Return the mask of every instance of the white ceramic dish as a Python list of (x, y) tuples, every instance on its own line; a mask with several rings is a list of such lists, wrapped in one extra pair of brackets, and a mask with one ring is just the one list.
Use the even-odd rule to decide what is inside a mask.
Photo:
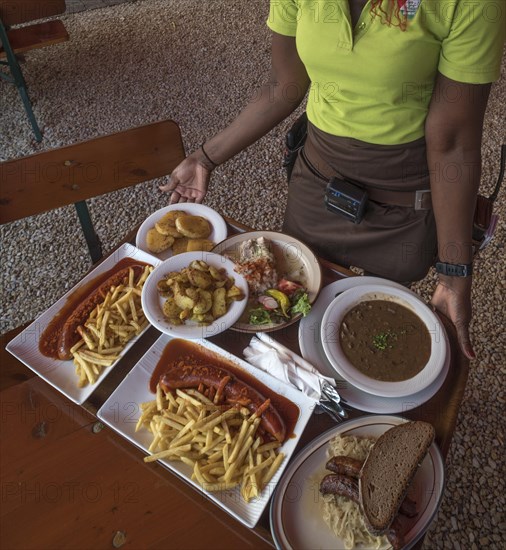
[[(226, 255), (233, 260), (241, 243), (247, 240), (263, 237), (273, 243), (273, 250), (276, 260), (276, 265), (279, 277), (286, 276), (290, 279), (302, 283), (308, 292), (309, 301), (311, 305), (316, 299), (321, 288), (322, 278), (321, 268), (316, 256), (305, 244), (291, 236), (276, 231), (252, 231), (235, 235), (218, 244), (212, 251), (216, 253)], [(247, 333), (268, 332), (281, 329), (299, 320), (302, 315), (297, 315), (282, 324), (252, 325), (242, 319), (234, 325), (232, 329)], [(258, 307), (257, 303), (248, 307)]]
[[(308, 444), (294, 459), (286, 470), (276, 489), (270, 508), (271, 531), (277, 548), (287, 550), (302, 548), (344, 548), (344, 541), (336, 537), (324, 521), (321, 512), (318, 485), (322, 477), (329, 472), (325, 470), (328, 442), (337, 435), (346, 435), (378, 437), (387, 430), (407, 420), (394, 416), (365, 416), (345, 422), (329, 430)], [(403, 550), (412, 547), (423, 535), (432, 521), (439, 507), (444, 487), (444, 463), (437, 445), (433, 443), (415, 476), (408, 494), (417, 502), (418, 516), (410, 522), (405, 536), (406, 544)], [(364, 546), (360, 546), (360, 550), (371, 550)]]
[(39, 351), (39, 339), (45, 329), (71, 296), (81, 287), (112, 268), (123, 258), (133, 258), (155, 266), (159, 263), (158, 259), (144, 252), (129, 244), (125, 244), (107, 258), (38, 318), (10, 342), (6, 349), (18, 359), (47, 382), (77, 404), (82, 404), (93, 392), (112, 370), (135, 342), (139, 339), (140, 335), (128, 343), (121, 354), (119, 359), (111, 366), (103, 369), (96, 383), (79, 388), (77, 384), (78, 379), (72, 361), (62, 361), (47, 357)]
[[(279, 469), (260, 497), (247, 503), (241, 497), (239, 488), (228, 491), (212, 492), (204, 491), (191, 477), (191, 467), (181, 462), (159, 461), (162, 465), (180, 477), (242, 523), (250, 528), (254, 527), (264, 510), (279, 480), (291, 457), (315, 406), (315, 401), (294, 388), (259, 370), (208, 341), (200, 340), (195, 343), (218, 354), (231, 361), (277, 393), (287, 398), (299, 408), (300, 413), (294, 429), (294, 436), (288, 439), (281, 448), (286, 457)], [(99, 418), (132, 443), (147, 453), (152, 434), (143, 429), (135, 433), (135, 427), (140, 414), (138, 403), (154, 400), (154, 394), (149, 391), (149, 381), (158, 361), (171, 337), (163, 334), (145, 354), (115, 390), (97, 413)]]
[[(406, 397), (397, 398), (376, 396), (363, 391), (344, 380), (338, 373), (327, 358), (322, 346), (320, 335), (321, 329), (321, 321), (326, 309), (335, 296), (348, 289), (371, 284), (380, 284), (388, 288), (406, 289), (400, 284), (376, 277), (364, 276), (362, 277), (351, 277), (334, 282), (322, 289), (308, 316), (300, 320), (299, 328), (299, 343), (302, 355), (305, 359), (311, 363), (324, 375), (332, 377), (336, 380), (337, 387), (341, 396), (345, 399), (348, 405), (362, 411), (378, 414), (394, 414), (413, 409), (420, 406), (434, 396), (441, 387), (448, 374), (451, 356), (446, 330), (442, 330), (447, 346), (447, 353), (444, 365), (440, 374), (432, 384), (423, 390)], [(416, 297), (416, 293), (411, 293)]]
[[(329, 360), (335, 369), (344, 379), (365, 392), (384, 397), (405, 397), (423, 390), (435, 381), (443, 368), (446, 356), (446, 341), (442, 334), (442, 325), (437, 317), (422, 301), (403, 289), (393, 288), (387, 288), (381, 285), (369, 285), (350, 289), (335, 297), (326, 310), (322, 320), (321, 329), (321, 336), (323, 348)], [(344, 353), (339, 341), (339, 328), (345, 315), (358, 304), (368, 300), (386, 300), (402, 305), (415, 313), (424, 324), (428, 331), (431, 341), (431, 353), (428, 361), (424, 368), (413, 377), (406, 380), (396, 382), (376, 380), (364, 374), (351, 364)]]
[[(228, 329), (238, 320), (246, 306), (248, 294), (248, 285), (244, 278), (234, 271), (234, 264), (228, 259), (212, 252), (187, 252), (172, 257), (159, 264), (151, 274), (143, 287), (142, 296), (142, 307), (150, 323), (163, 333), (178, 337), (191, 339), (208, 338)], [(237, 286), (241, 289), (245, 296), (244, 300), (232, 301), (225, 315), (216, 319), (211, 325), (202, 325), (189, 321), (181, 325), (173, 325), (164, 317), (162, 309), (165, 299), (158, 294), (157, 284), (167, 273), (185, 268), (194, 260), (201, 260), (217, 268), (224, 268), (229, 276), (233, 277)]]
[(194, 203), (181, 203), (167, 206), (153, 213), (143, 222), (138, 231), (136, 237), (136, 246), (140, 249), (163, 260), (165, 260), (172, 256), (172, 248), (158, 254), (154, 254), (147, 249), (146, 240), (148, 231), (154, 227), (156, 222), (160, 220), (165, 213), (174, 210), (180, 210), (192, 215), (201, 216), (207, 219), (211, 225), (212, 231), (207, 239), (215, 243), (218, 243), (227, 237), (227, 226), (225, 221), (221, 215), (213, 209), (205, 205)]

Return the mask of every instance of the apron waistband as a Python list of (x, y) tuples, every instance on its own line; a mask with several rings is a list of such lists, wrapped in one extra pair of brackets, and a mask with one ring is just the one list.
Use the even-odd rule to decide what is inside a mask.
[[(431, 195), (430, 189), (398, 191), (384, 189), (368, 186), (349, 180), (351, 182), (365, 189), (370, 200), (379, 203), (412, 208), (416, 210), (428, 210), (432, 208)], [(313, 173), (318, 177), (327, 181), (336, 176), (346, 180), (332, 168), (319, 154), (311, 139), (307, 139), (301, 152), (301, 154), (304, 160)]]

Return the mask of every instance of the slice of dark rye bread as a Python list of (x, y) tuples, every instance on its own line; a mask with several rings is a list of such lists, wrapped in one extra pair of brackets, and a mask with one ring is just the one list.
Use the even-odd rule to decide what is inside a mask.
[(421, 421), (405, 422), (388, 430), (379, 437), (370, 451), (360, 473), (359, 483), (360, 505), (368, 528), (371, 534), (379, 535), (385, 534), (396, 515), (412, 480), (418, 468), (434, 439), (435, 431), (431, 424)]

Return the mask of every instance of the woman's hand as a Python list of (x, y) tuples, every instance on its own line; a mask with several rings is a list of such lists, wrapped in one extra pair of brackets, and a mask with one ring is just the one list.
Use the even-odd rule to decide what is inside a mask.
[(453, 322), (457, 332), (458, 341), (463, 353), (470, 359), (475, 359), (475, 354), (470, 340), (469, 329), (469, 325), (472, 317), (471, 296), (471, 278), (451, 277), (440, 275), (438, 284), (432, 297), (431, 304)]
[(198, 150), (181, 162), (172, 172), (167, 184), (160, 186), (162, 191), (171, 193), (169, 204), (191, 202), (202, 203), (208, 188), (211, 173), (213, 169), (199, 150)]

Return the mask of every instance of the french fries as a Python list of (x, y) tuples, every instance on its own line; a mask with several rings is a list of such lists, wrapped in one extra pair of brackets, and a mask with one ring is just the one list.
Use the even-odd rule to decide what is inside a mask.
[(196, 322), (201, 325), (208, 325), (226, 313), (231, 302), (235, 300), (241, 300), (245, 298), (244, 294), (234, 283), (233, 277), (229, 277), (224, 270), (216, 268), (201, 260), (193, 260), (190, 265), (179, 272), (171, 272), (157, 283), (158, 292), (166, 299), (163, 306), (163, 313), (166, 319), (173, 325), (182, 325), (188, 320)]
[(112, 365), (117, 359), (129, 340), (141, 333), (148, 324), (141, 306), (141, 292), (145, 281), (153, 269), (153, 266), (146, 266), (141, 276), (135, 282), (133, 269), (129, 269), (129, 278), (126, 283), (111, 287), (102, 303), (97, 305), (83, 325), (78, 327), (77, 331), (82, 338), (69, 350), (72, 355), (78, 380), (78, 387), (95, 383), (102, 370)]
[(144, 458), (144, 462), (151, 462), (161, 459), (184, 462), (192, 467), (192, 478), (206, 491), (222, 491), (239, 487), (242, 498), (247, 502), (259, 496), (275, 474), (285, 457), (279, 450), (281, 443), (277, 442), (263, 443), (261, 436), (256, 432), (261, 418), (245, 408), (232, 408), (226, 409), (214, 403), (195, 389), (177, 390), (175, 396), (171, 393), (165, 394), (158, 384), (155, 400), (141, 404), (142, 411), (135, 430), (148, 429), (153, 435), (149, 448), (150, 455)]

